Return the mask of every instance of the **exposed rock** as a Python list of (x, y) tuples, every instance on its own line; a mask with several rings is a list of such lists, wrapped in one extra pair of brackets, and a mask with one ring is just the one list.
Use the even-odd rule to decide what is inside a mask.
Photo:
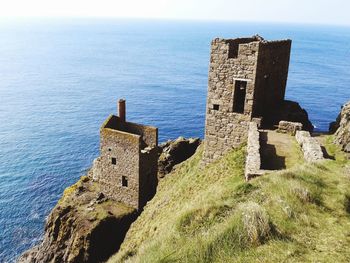
[(86, 177), (82, 177), (76, 184), (66, 189), (62, 197), (47, 219), (45, 228), (45, 232), (42, 243), (24, 253), (17, 261), (23, 263), (61, 262), (65, 263), (100, 262), (107, 260), (109, 256), (117, 251), (131, 223), (136, 219), (137, 215), (135, 210), (120, 203), (109, 200), (100, 192), (99, 185)]
[(308, 114), (305, 109), (301, 108), (301, 107), (297, 102), (285, 100), (281, 106), (278, 111), (277, 111), (273, 114), (271, 114), (270, 118), (265, 119), (264, 122), (268, 125), (274, 125), (278, 124), (281, 120), (292, 122), (298, 122), (302, 124), (303, 125), (303, 129), (312, 132), (314, 128), (311, 122), (308, 117)]
[(346, 152), (350, 152), (350, 101), (343, 105), (343, 106), (341, 111), (337, 118), (336, 122), (331, 123), (330, 126), (330, 132), (334, 132), (336, 129), (335, 136), (335, 143), (341, 146), (342, 150)]
[(160, 145), (159, 148), (158, 172), (159, 177), (163, 177), (167, 174), (171, 172), (174, 166), (186, 160), (193, 155), (196, 151), (201, 142), (200, 138), (193, 138), (185, 139), (184, 137), (180, 137), (173, 141), (170, 140)]

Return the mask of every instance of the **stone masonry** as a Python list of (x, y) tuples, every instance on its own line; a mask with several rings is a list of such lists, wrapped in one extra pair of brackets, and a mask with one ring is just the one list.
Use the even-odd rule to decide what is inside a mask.
[(156, 191), (157, 183), (157, 169), (158, 153), (157, 149), (158, 141), (158, 129), (154, 127), (137, 124), (125, 121), (125, 101), (121, 100), (119, 106), (119, 117), (111, 114), (103, 124), (100, 131), (100, 156), (94, 161), (93, 168), (93, 179), (101, 184), (104, 194), (109, 198), (126, 204), (137, 209), (142, 209), (146, 202), (152, 198)]
[(208, 163), (218, 158), (231, 149), (236, 147), (247, 140), (247, 135), (250, 121), (255, 121), (259, 124), (266, 115), (272, 114), (283, 103), (287, 79), (291, 45), (291, 40), (273, 41), (266, 41), (262, 38), (258, 36), (248, 38), (228, 39), (214, 39), (211, 44), (211, 49), (206, 115), (205, 138), (205, 149), (203, 159), (204, 163)]
[(303, 126), (303, 124), (298, 122), (280, 121), (278, 126), (278, 130), (276, 131), (283, 133), (287, 133), (292, 135), (295, 136), (296, 132), (296, 131), (300, 130), (298, 131), (302, 130)]
[(246, 181), (247, 181), (254, 177), (262, 175), (264, 171), (261, 170), (261, 166), (260, 145), (260, 134), (258, 129), (258, 125), (254, 122), (250, 122), (249, 126), (247, 144), (247, 153), (245, 167), (245, 177)]
[(316, 162), (324, 160), (323, 152), (321, 146), (317, 140), (311, 136), (310, 132), (306, 131), (296, 131), (296, 133), (295, 137), (298, 143), (301, 147), (304, 155), (304, 159), (308, 162), (313, 163), (311, 162)]

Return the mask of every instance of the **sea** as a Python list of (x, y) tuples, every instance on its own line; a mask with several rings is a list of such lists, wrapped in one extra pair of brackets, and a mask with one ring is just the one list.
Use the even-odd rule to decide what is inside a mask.
[(233, 38), (258, 34), (268, 39), (282, 39), (289, 38), (293, 40), (289, 75), (286, 95), (287, 99), (298, 101), (307, 111), (317, 131), (327, 131), (329, 123), (335, 119), (342, 105), (350, 99), (350, 28), (338, 26), (231, 22), (223, 21), (191, 21), (127, 19), (96, 19), (78, 18), (46, 19), (14, 19), (0, 20), (0, 262), (13, 262), (23, 251), (40, 242), (44, 231), (45, 219), (60, 197), (64, 189), (85, 174), (99, 153), (99, 128), (108, 115), (117, 111), (116, 106), (118, 98), (125, 98), (127, 102), (127, 120), (159, 127), (159, 138), (161, 142), (181, 136), (203, 138), (210, 44), (211, 40), (216, 37)]

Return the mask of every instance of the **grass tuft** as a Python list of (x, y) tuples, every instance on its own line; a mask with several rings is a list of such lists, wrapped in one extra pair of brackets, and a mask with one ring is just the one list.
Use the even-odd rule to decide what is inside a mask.
[(271, 235), (271, 231), (269, 218), (264, 208), (258, 204), (254, 202), (249, 202), (241, 205), (242, 220), (245, 232), (250, 243), (256, 245), (262, 244)]

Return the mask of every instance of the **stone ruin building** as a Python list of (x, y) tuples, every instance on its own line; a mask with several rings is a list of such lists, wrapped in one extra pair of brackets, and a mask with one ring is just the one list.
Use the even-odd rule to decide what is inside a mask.
[(110, 115), (101, 126), (100, 133), (100, 156), (94, 161), (93, 170), (93, 179), (100, 183), (102, 191), (107, 197), (135, 208), (140, 209), (153, 197), (156, 191), (157, 183), (157, 166), (158, 154), (157, 150), (158, 140), (158, 129), (154, 127), (128, 122), (125, 120), (125, 100), (119, 100), (119, 116)]
[(226, 39), (215, 38), (211, 44), (208, 90), (206, 110), (205, 141), (205, 147), (203, 159), (204, 163), (208, 163), (222, 156), (229, 150), (238, 146), (243, 142), (247, 141), (247, 136), (250, 122), (256, 122), (259, 126), (262, 124), (269, 124), (271, 118), (281, 107), (284, 101), (289, 65), (291, 46), (291, 40), (267, 41), (259, 36), (255, 36), (248, 38)]

